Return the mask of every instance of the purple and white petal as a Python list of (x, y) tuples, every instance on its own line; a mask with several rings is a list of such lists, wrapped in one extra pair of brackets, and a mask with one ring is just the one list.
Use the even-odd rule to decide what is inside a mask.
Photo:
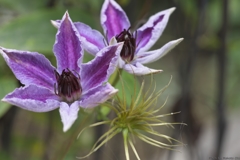
[(0, 51), (6, 62), (13, 72), (16, 77), (16, 78), (20, 80), (22, 84), (29, 85), (33, 84), (48, 88), (49, 89), (53, 89), (54, 83), (55, 82), (54, 71), (55, 68), (51, 65), (50, 61), (44, 56), (40, 54), (35, 52), (21, 51), (9, 49), (1, 48), (0, 46)]
[(106, 85), (97, 86), (99, 87), (93, 89), (86, 93), (87, 94), (82, 95), (80, 102), (80, 107), (85, 108), (91, 108), (97, 106), (102, 103), (103, 103), (109, 99), (119, 91), (113, 87), (108, 83), (104, 84)]
[[(74, 24), (78, 31), (80, 35), (80, 37), (82, 44), (83, 48), (89, 53), (95, 56), (98, 51), (99, 51), (106, 46), (107, 43), (103, 35), (98, 31), (93, 29), (89, 26), (83, 23), (79, 22), (74, 22)], [(60, 24), (61, 21), (59, 20), (54, 20), (56, 21), (51, 20), (51, 23), (57, 28), (59, 28)]]
[(63, 131), (66, 132), (73, 124), (74, 123), (78, 116), (79, 107), (79, 103), (80, 102), (76, 101), (75, 102), (70, 105), (70, 106), (66, 103), (65, 102), (61, 102), (59, 111), (60, 113), (61, 118), (63, 125)]
[(115, 36), (121, 33), (124, 29), (128, 29), (130, 27), (130, 23), (128, 18), (126, 14), (120, 6), (113, 0), (105, 0), (101, 10), (101, 16), (100, 18), (103, 29), (108, 41), (114, 36)]
[(38, 87), (34, 85), (29, 85), (31, 86), (27, 86), (15, 89), (12, 93), (10, 93), (3, 98), (2, 101), (7, 102), (11, 104), (19, 107), (26, 110), (37, 112), (47, 112), (55, 109), (59, 107), (60, 104), (59, 99), (53, 92), (45, 88)]
[(169, 17), (171, 14), (175, 9), (176, 8), (172, 8), (159, 12), (156, 14), (150, 17), (148, 21), (136, 31), (137, 33), (137, 39), (136, 43), (138, 44), (136, 52), (138, 52), (137, 53), (146, 51), (150, 49), (155, 43), (159, 38), (164, 30), (167, 24)]
[(83, 52), (81, 45), (80, 36), (76, 28), (72, 22), (70, 18), (68, 13), (66, 12), (61, 21), (61, 23), (59, 27), (58, 32), (56, 36), (56, 40), (53, 49), (53, 51), (56, 57), (57, 61), (57, 69), (59, 73), (61, 73), (63, 69), (76, 70), (74, 71), (79, 72), (80, 70), (77, 64), (77, 59), (81, 61)]
[(98, 52), (103, 48), (105, 47), (107, 43), (103, 35), (98, 31), (93, 29), (89, 26), (85, 24), (80, 22), (79, 22), (74, 23), (74, 24), (78, 31), (80, 35), (80, 37), (82, 41), (83, 48), (89, 53), (95, 56), (97, 52)]
[(118, 65), (118, 58), (123, 45), (123, 43), (119, 43), (114, 45), (103, 48), (100, 52), (98, 52), (95, 58), (91, 61), (85, 64), (82, 64), (80, 68), (81, 68), (80, 76), (81, 78), (81, 83), (83, 91), (83, 94), (88, 91), (88, 90), (98, 86), (107, 81), (109, 77), (115, 70)]
[(137, 75), (138, 76), (152, 74), (161, 72), (163, 70), (159, 70), (151, 69), (142, 65), (142, 64), (137, 62), (137, 63), (133, 65), (134, 64), (125, 64), (123, 67), (123, 69), (130, 73), (131, 74)]
[(161, 58), (165, 55), (172, 49), (177, 45), (184, 39), (182, 38), (175, 40), (169, 42), (159, 49), (157, 50), (146, 52), (138, 53), (134, 62), (138, 62), (142, 64), (145, 64), (150, 63), (156, 61)]

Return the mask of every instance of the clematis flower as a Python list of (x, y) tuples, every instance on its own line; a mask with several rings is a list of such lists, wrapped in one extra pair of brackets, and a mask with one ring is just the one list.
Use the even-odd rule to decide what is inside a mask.
[(30, 111), (39, 112), (45, 112), (53, 110), (59, 107), (60, 116), (63, 123), (63, 131), (67, 131), (72, 125), (78, 116), (79, 107), (88, 108), (94, 107), (107, 100), (118, 91), (110, 85), (107, 81), (109, 77), (114, 71), (117, 61), (116, 54), (120, 53), (122, 46), (120, 43), (112, 46), (107, 47), (99, 51), (94, 59), (84, 64), (82, 62), (83, 54), (83, 50), (81, 45), (80, 36), (72, 22), (67, 11), (61, 21), (56, 36), (56, 40), (53, 47), (53, 51), (57, 61), (57, 68), (51, 65), (50, 61), (43, 55), (36, 52), (22, 51), (0, 47), (1, 53), (8, 65), (10, 67), (17, 79), (19, 79), (24, 86), (16, 89), (4, 97), (2, 101), (4, 101)]
[[(96, 55), (97, 52), (106, 46), (106, 43), (111, 44), (111, 39), (115, 39), (116, 42), (124, 42), (123, 48), (120, 54), (121, 58), (119, 60), (119, 67), (122, 68), (128, 72), (138, 75), (143, 75), (147, 74), (160, 72), (162, 70), (157, 70), (148, 68), (143, 65), (149, 63), (156, 61), (162, 57), (172, 49), (184, 39), (182, 38), (171, 41), (166, 44), (161, 48), (153, 51), (148, 51), (155, 43), (161, 35), (165, 28), (167, 24), (169, 17), (176, 8), (171, 8), (157, 13), (149, 18), (149, 20), (142, 26), (132, 33), (131, 33), (130, 29), (131, 25), (128, 18), (122, 8), (113, 0), (105, 0), (101, 10), (101, 24), (103, 28), (105, 35), (104, 37), (99, 31), (93, 29), (87, 25), (83, 23), (79, 22), (74, 23), (82, 38), (83, 46), (87, 51), (93, 55)], [(59, 27), (59, 21), (52, 21), (52, 23), (55, 27)], [(103, 39), (106, 37), (106, 40)]]

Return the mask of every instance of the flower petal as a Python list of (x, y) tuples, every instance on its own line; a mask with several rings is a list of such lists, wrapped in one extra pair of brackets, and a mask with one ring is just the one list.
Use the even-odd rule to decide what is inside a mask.
[(70, 105), (70, 106), (66, 103), (65, 102), (61, 102), (59, 111), (60, 113), (61, 118), (63, 125), (63, 131), (66, 132), (73, 124), (74, 123), (78, 116), (79, 107), (79, 103), (80, 102), (76, 101), (75, 102)]
[(177, 45), (184, 39), (182, 38), (175, 40), (169, 42), (159, 49), (157, 50), (146, 52), (139, 53), (138, 52), (137, 57), (135, 61), (140, 63), (143, 64), (150, 63), (156, 61), (161, 58), (165, 55), (172, 49)]
[(175, 9), (176, 8), (172, 8), (159, 12), (156, 14), (150, 17), (146, 24), (145, 24), (137, 30), (137, 42), (136, 42), (138, 45), (136, 53), (137, 52), (141, 52), (149, 50), (155, 43), (161, 35), (165, 28), (167, 24), (169, 17), (171, 14)]
[(67, 68), (70, 70), (74, 70), (77, 72), (81, 71), (80, 70), (77, 64), (79, 58), (81, 62), (83, 51), (81, 45), (79, 33), (73, 24), (70, 18), (68, 13), (66, 12), (61, 21), (58, 32), (56, 36), (56, 41), (53, 48), (54, 53), (57, 59), (57, 64), (58, 72), (62, 74), (62, 70)]
[[(105, 47), (105, 39), (102, 34), (98, 31), (93, 29), (89, 26), (83, 23), (79, 22), (74, 22), (74, 24), (78, 31), (79, 32), (83, 47), (87, 52), (95, 56), (97, 52), (101, 50), (101, 49)], [(51, 21), (52, 24), (57, 28), (59, 28), (61, 20), (57, 20), (55, 21)]]
[(158, 73), (162, 71), (163, 70), (159, 70), (151, 69), (142, 65), (142, 64), (137, 62), (137, 63), (133, 65), (134, 64), (125, 64), (123, 67), (123, 69), (132, 74), (140, 76), (140, 75), (144, 75)]
[(45, 88), (38, 87), (34, 85), (29, 85), (31, 86), (27, 86), (15, 89), (13, 92), (5, 96), (2, 100), (2, 101), (7, 102), (11, 104), (15, 105), (26, 110), (37, 112), (47, 112), (55, 109), (59, 107), (60, 103), (57, 96), (52, 92), (49, 90)]
[(99, 52), (97, 54), (95, 58), (91, 61), (85, 64), (82, 64), (80, 68), (81, 68), (80, 77), (81, 77), (81, 81), (83, 92), (87, 92), (90, 89), (98, 86), (107, 81), (109, 77), (115, 70), (117, 66), (118, 58), (117, 54), (118, 55), (119, 55), (122, 48), (123, 43), (119, 43), (114, 45), (106, 47)]
[(21, 51), (9, 49), (1, 48), (0, 46), (0, 51), (6, 62), (13, 72), (16, 77), (16, 78), (20, 80), (22, 84), (29, 85), (33, 84), (45, 87), (49, 89), (53, 89), (54, 84), (55, 80), (54, 73), (54, 68), (46, 57), (36, 52)]
[(75, 25), (77, 29), (80, 34), (84, 49), (86, 49), (87, 52), (95, 56), (97, 52), (98, 52), (103, 48), (105, 47), (105, 43), (108, 43), (104, 41), (106, 40), (105, 39), (102, 34), (98, 31), (93, 29), (89, 26), (83, 23), (77, 22), (73, 24)]
[(128, 18), (126, 14), (120, 6), (113, 0), (105, 0), (101, 10), (101, 18), (100, 16), (102, 26), (105, 34), (107, 37), (108, 42), (112, 37), (117, 35), (121, 33), (124, 29), (128, 29), (130, 27), (130, 23)]
[(97, 106), (102, 103), (109, 99), (118, 92), (118, 90), (114, 88), (108, 83), (105, 85), (98, 86), (98, 87), (91, 90), (82, 96), (80, 103), (80, 107), (87, 108), (91, 108)]

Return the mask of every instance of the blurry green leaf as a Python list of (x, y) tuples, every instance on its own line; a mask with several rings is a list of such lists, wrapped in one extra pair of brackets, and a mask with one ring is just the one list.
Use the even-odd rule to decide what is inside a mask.
[[(50, 22), (50, 20), (61, 19), (65, 12), (65, 10), (51, 9), (53, 10), (45, 10), (37, 11), (27, 15), (21, 16), (13, 20), (9, 23), (5, 25), (0, 27), (0, 46), (8, 48), (12, 48), (20, 50), (24, 50), (37, 51), (43, 53), (52, 53), (52, 47), (54, 43), (57, 30)], [(92, 21), (90, 15), (83, 13), (79, 12), (79, 10), (69, 10), (69, 13), (73, 21), (81, 21), (90, 25), (95, 21)]]
[(196, 11), (198, 10), (197, 7), (196, 1), (188, 0), (181, 0), (179, 1), (178, 2), (181, 9), (182, 7), (182, 9), (186, 16), (187, 16), (193, 20), (196, 20), (198, 13)]
[[(116, 71), (110, 78), (109, 82), (112, 84), (112, 83), (115, 78), (119, 78), (117, 83), (114, 87), (119, 90), (118, 95), (122, 100), (125, 98), (128, 105), (130, 105), (132, 100), (134, 100), (131, 98), (136, 98), (137, 95), (140, 87), (139, 84), (139, 83), (136, 77), (133, 76), (135, 75), (130, 74), (123, 70), (121, 76), (118, 76), (119, 72)], [(98, 119), (105, 120), (110, 111), (109, 107), (101, 106), (101, 107), (98, 111)]]
[[(16, 82), (16, 80), (12, 78), (6, 77), (0, 77), (0, 99), (1, 99), (7, 94), (10, 92), (11, 92), (17, 87)], [(2, 117), (7, 111), (10, 107), (10, 105), (4, 102), (0, 102), (0, 117)]]
[(138, 93), (140, 87), (139, 84), (137, 77), (131, 74), (130, 74), (123, 70), (122, 75), (122, 81), (121, 83), (121, 78), (118, 82), (116, 86), (113, 86), (119, 90), (118, 95), (121, 99), (126, 98), (127, 105), (128, 104), (130, 104), (132, 100), (132, 98), (136, 97)]
[(230, 24), (238, 24), (238, 25), (240, 24), (239, 11), (240, 1), (238, 0), (234, 0), (236, 1), (229, 1), (229, 14)]
[(30, 12), (28, 11), (33, 11), (39, 8), (43, 8), (47, 6), (47, 4), (48, 0), (43, 0), (39, 1), (33, 0), (0, 0), (0, 6), (5, 8), (13, 10), (14, 12), (25, 13)]
[(210, 31), (214, 32), (218, 31), (221, 25), (222, 17), (222, 6), (221, 6), (222, 4), (217, 1), (210, 1), (208, 7), (208, 9), (206, 11), (206, 18), (208, 23), (207, 23), (209, 30), (212, 30)]

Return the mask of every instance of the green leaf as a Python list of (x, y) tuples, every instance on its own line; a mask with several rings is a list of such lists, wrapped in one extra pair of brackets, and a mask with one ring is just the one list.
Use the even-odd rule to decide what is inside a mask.
[(35, 1), (23, 0), (1, 0), (0, 2), (0, 6), (4, 9), (12, 10), (12, 11), (16, 13), (17, 11), (18, 15), (20, 13), (30, 13), (28, 12), (33, 11), (40, 8), (47, 7), (48, 0)]
[[(57, 30), (49, 21), (52, 20), (61, 19), (65, 12), (65, 10), (61, 9), (53, 9), (49, 10), (42, 10), (34, 12), (30, 14), (20, 16), (11, 21), (0, 28), (0, 46), (7, 48), (14, 48), (20, 50), (24, 50), (37, 51), (43, 53), (52, 53), (52, 47), (54, 43)], [(69, 10), (69, 13), (73, 21), (80, 21), (91, 25), (95, 21), (92, 21), (91, 16), (85, 13), (82, 13), (78, 10)]]
[[(16, 82), (16, 80), (12, 78), (8, 77), (1, 77), (0, 80), (0, 85), (1, 83), (0, 88), (1, 92), (0, 93), (0, 99), (1, 99), (7, 94), (10, 92), (11, 92), (17, 87)], [(0, 117), (1, 117), (7, 112), (10, 107), (10, 105), (4, 102), (0, 102)]]

